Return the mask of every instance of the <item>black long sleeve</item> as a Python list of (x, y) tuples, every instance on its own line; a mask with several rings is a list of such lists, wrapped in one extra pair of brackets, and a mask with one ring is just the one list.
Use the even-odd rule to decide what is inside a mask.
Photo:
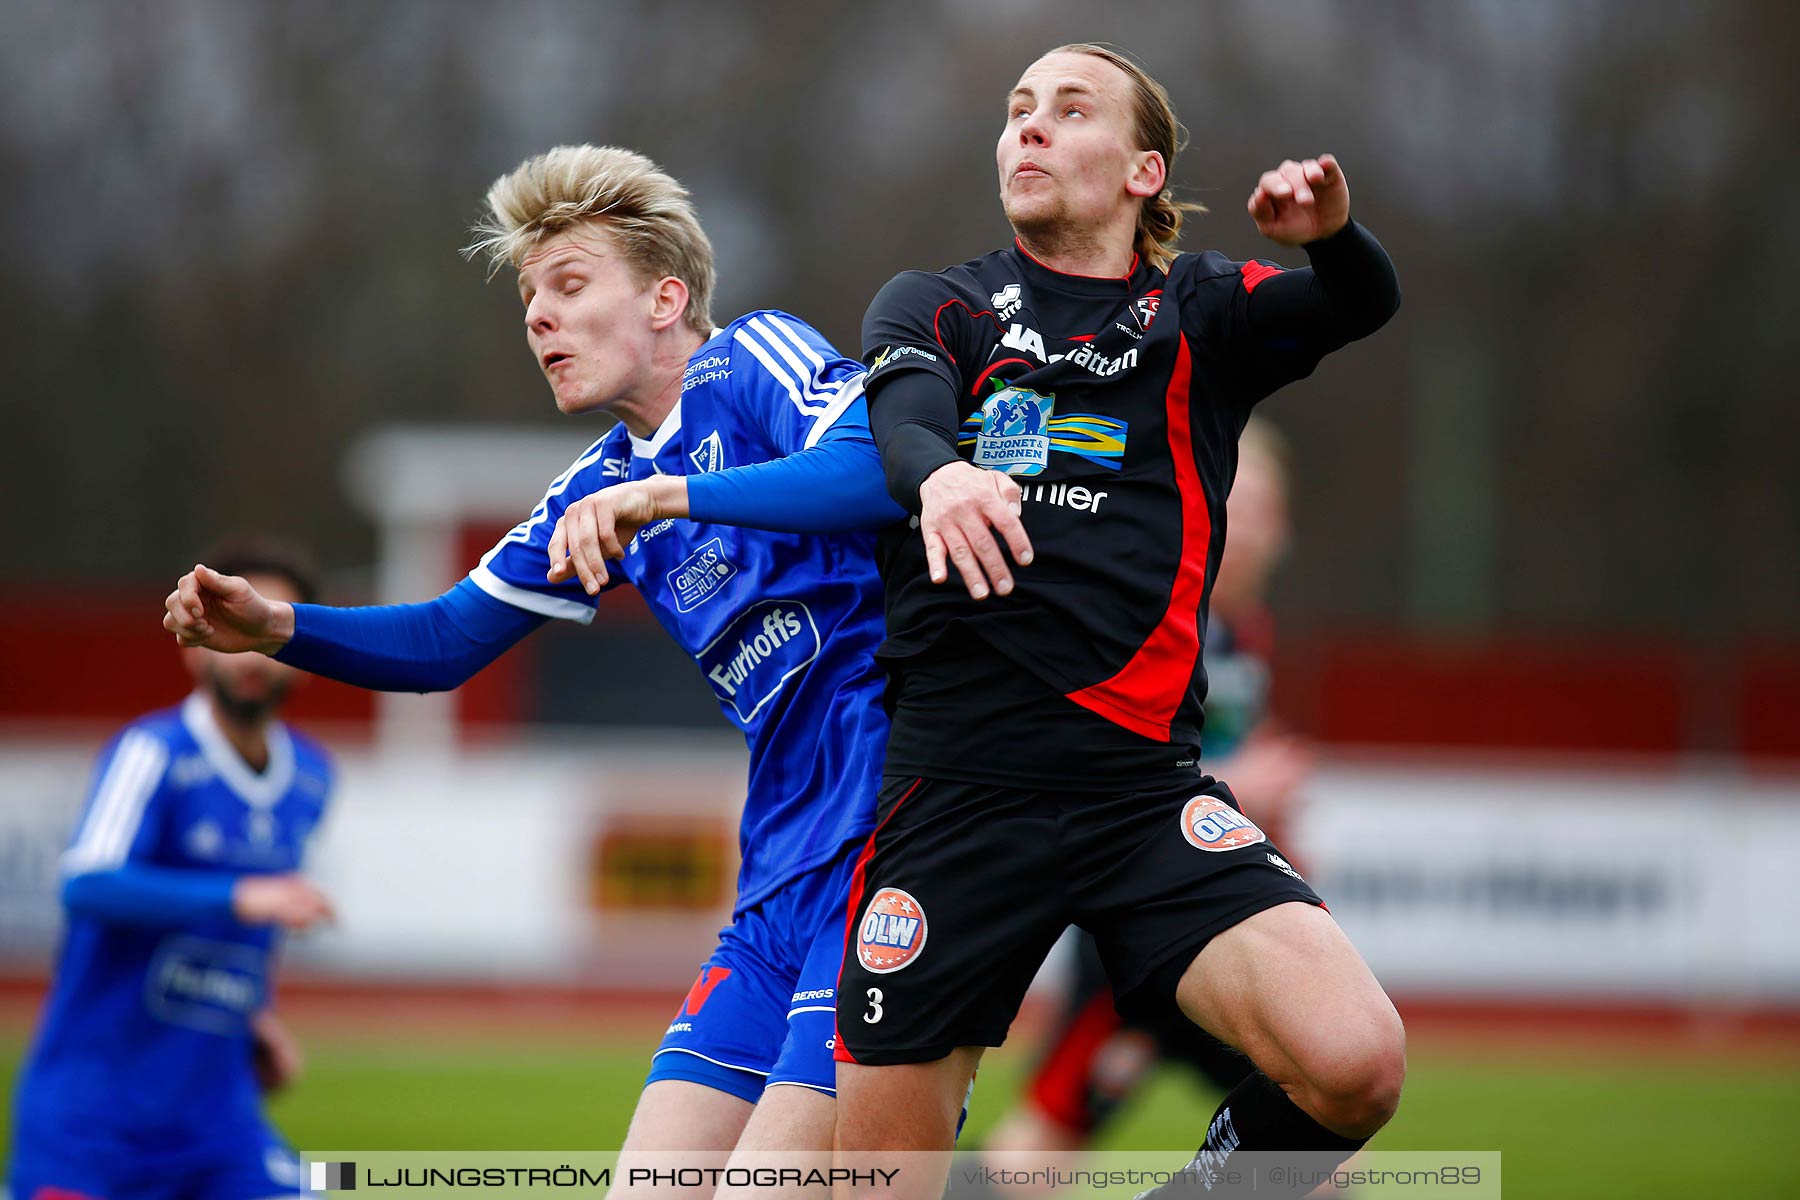
[(889, 493), (900, 506), (916, 516), (921, 510), (919, 490), (925, 479), (942, 466), (958, 460), (956, 436), (960, 422), (955, 391), (933, 372), (911, 371), (881, 379), (869, 398), (870, 425), (882, 459)]
[(1262, 338), (1299, 339), (1321, 355), (1376, 331), (1396, 312), (1400, 301), (1398, 280), (1392, 261), (1376, 239), (1353, 220), (1334, 235), (1305, 245), (1311, 268), (1282, 272), (1263, 279), (1248, 298), (1247, 315), (1251, 332)]

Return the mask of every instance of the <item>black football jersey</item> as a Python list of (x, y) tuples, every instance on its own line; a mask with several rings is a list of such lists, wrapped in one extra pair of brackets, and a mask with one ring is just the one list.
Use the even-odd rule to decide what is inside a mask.
[[(1236, 263), (1215, 252), (1180, 255), (1166, 273), (1138, 260), (1123, 279), (1074, 276), (1051, 270), (1018, 245), (939, 272), (901, 273), (878, 294), (864, 322), (871, 413), (879, 413), (885, 383), (904, 372), (930, 371), (959, 397), (958, 454), (975, 465), (1010, 473), (1023, 490), (1023, 522), (1034, 547), (1034, 562), (1016, 571), (1014, 593), (975, 602), (958, 582), (932, 585), (916, 523), (885, 532), (879, 546), (889, 636), (880, 653), (890, 661), (923, 654), (954, 626), (973, 634), (1051, 690), (1123, 729), (1157, 742), (1198, 743), (1206, 683), (1202, 659), (1208, 596), (1226, 537), (1225, 502), (1235, 473), (1237, 439), (1255, 403), (1278, 388), (1311, 373), (1322, 356), (1350, 339), (1337, 322), (1316, 319), (1312, 279), (1295, 290), (1292, 312), (1251, 300), (1282, 268), (1259, 262)], [(1386, 264), (1378, 246), (1352, 224), (1346, 236), (1364, 238)]]

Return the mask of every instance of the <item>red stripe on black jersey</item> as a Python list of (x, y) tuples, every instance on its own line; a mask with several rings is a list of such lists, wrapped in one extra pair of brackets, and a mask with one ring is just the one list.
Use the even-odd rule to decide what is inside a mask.
[(1252, 293), (1259, 284), (1270, 277), (1282, 273), (1282, 269), (1251, 261), (1243, 264), (1241, 268), (1244, 289), (1246, 293)]
[(1108, 680), (1068, 694), (1068, 699), (1146, 737), (1168, 742), (1175, 713), (1190, 692), (1201, 651), (1200, 612), (1205, 593), (1212, 524), (1193, 449), (1190, 409), (1191, 358), (1185, 335), (1179, 341), (1176, 361), (1166, 392), (1167, 434), (1181, 505), (1181, 555), (1165, 613), (1128, 663)]

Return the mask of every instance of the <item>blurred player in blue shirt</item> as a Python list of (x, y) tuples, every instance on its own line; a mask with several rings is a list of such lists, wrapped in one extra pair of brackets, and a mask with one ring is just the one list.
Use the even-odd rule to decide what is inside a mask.
[[(262, 1116), (260, 1092), (289, 1083), (299, 1068), (298, 1048), (271, 1010), (274, 960), (281, 930), (302, 930), (332, 915), (327, 897), (297, 872), (331, 790), (332, 768), (321, 748), (274, 718), (299, 672), (272, 659), (184, 650), (198, 687), (182, 704), (132, 721), (103, 750), (79, 825), (62, 860), (62, 899), (68, 922), (43, 1020), (18, 1085), (9, 1182), (14, 1200), (176, 1198), (247, 1200), (299, 1191), (297, 1159)], [(312, 598), (311, 573), (275, 547), (223, 547), (213, 559), (266, 595), (289, 603)]]
[(275, 603), (245, 582), (201, 565), (168, 598), (165, 626), (184, 643), (263, 654), (365, 687), (424, 691), (455, 687), (549, 618), (590, 622), (603, 591), (629, 581), (696, 664), (752, 751), (741, 833), (742, 866), (733, 918), (668, 1028), (626, 1139), (626, 1151), (698, 1150), (720, 1164), (736, 1149), (829, 1149), (835, 1114), (834, 1001), (854, 854), (870, 832), (887, 726), (873, 651), (884, 634), (871, 530), (904, 516), (887, 497), (861, 396), (863, 370), (796, 317), (760, 309), (717, 329), (711, 324), (712, 251), (682, 187), (643, 157), (614, 147), (562, 147), (528, 161), (492, 186), (477, 248), (517, 270), (529, 346), (564, 413), (610, 412), (619, 422), (551, 483), (539, 504), (454, 587), (431, 602), (351, 610)]

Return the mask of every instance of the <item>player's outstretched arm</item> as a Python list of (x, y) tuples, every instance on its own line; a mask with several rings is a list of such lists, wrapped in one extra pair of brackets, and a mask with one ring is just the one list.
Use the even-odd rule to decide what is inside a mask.
[(254, 651), (273, 655), (291, 638), (294, 627), (293, 605), (266, 599), (241, 577), (223, 575), (198, 563), (165, 599), (164, 628), (175, 635), (178, 643), (185, 647), (203, 646), (226, 653)]
[(812, 446), (770, 461), (707, 472), (692, 477), (660, 476), (614, 485), (571, 503), (558, 522), (548, 548), (548, 582), (556, 585), (577, 577), (589, 595), (597, 595), (610, 579), (605, 561), (622, 559), (632, 538), (645, 526), (665, 519), (683, 519), (773, 532), (823, 534), (878, 529), (904, 519), (907, 514), (889, 499), (882, 479), (879, 455), (864, 420), (841, 420)]
[(1349, 192), (1343, 170), (1335, 158), (1328, 154), (1298, 162), (1290, 160), (1261, 176), (1246, 205), (1259, 232), (1281, 245), (1304, 247), (1311, 266), (1294, 272), (1265, 269), (1252, 280), (1246, 268), (1245, 309), (1248, 330), (1275, 359), (1276, 383), (1307, 374), (1322, 356), (1379, 329), (1399, 307), (1399, 285), (1392, 261), (1374, 237), (1350, 218)]
[(303, 876), (291, 873), (274, 875), (245, 875), (237, 877), (231, 892), (232, 913), (241, 924), (256, 926), (275, 926), (295, 932), (335, 920), (335, 910), (328, 896)]
[(164, 627), (184, 646), (201, 646), (226, 652), (259, 651), (309, 672), (374, 690), (428, 692), (454, 689), (544, 622), (545, 616), (491, 598), (467, 579), (431, 601), (416, 604), (338, 608), (321, 605), (272, 602), (261, 596), (243, 578), (221, 575), (201, 565), (185, 576), (165, 601)]
[(232, 916), (231, 892), (239, 876), (229, 872), (168, 868), (134, 860), (100, 869), (72, 869), (63, 880), (60, 897), (67, 912), (112, 924), (149, 929), (181, 929), (203, 922)]

